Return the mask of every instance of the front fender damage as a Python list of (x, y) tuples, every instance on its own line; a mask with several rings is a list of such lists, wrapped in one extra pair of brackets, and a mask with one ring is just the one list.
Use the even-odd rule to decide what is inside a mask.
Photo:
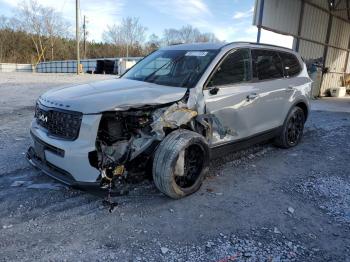
[(165, 129), (174, 129), (179, 128), (184, 125), (187, 125), (192, 119), (196, 117), (198, 113), (194, 110), (188, 109), (185, 103), (179, 102), (181, 103), (176, 103), (172, 105), (166, 109), (162, 108), (155, 111), (155, 121), (151, 124), (152, 130), (156, 135), (158, 140), (162, 140), (165, 136)]
[[(160, 142), (172, 131), (180, 128), (194, 131), (204, 136), (210, 144), (213, 137), (213, 133), (218, 133), (220, 137), (224, 137), (228, 133), (225, 129), (214, 115), (206, 114), (199, 115), (196, 110), (188, 107), (185, 101), (179, 101), (163, 107), (155, 107), (149, 106), (144, 108), (130, 109), (123, 111), (105, 112), (102, 117), (96, 142), (97, 160), (97, 167), (100, 171), (100, 183), (102, 188), (116, 189), (116, 191), (125, 193), (130, 184), (140, 181), (151, 174), (147, 171), (151, 165), (153, 154)], [(179, 167), (176, 172), (184, 172)]]
[[(101, 187), (108, 188), (112, 184), (113, 188), (119, 182), (122, 184), (138, 179), (140, 174), (144, 173), (155, 149), (161, 140), (171, 131), (180, 128), (184, 128), (191, 129), (192, 123), (197, 115), (197, 111), (188, 108), (184, 102), (178, 101), (167, 107), (156, 108), (152, 107), (133, 109), (127, 111), (105, 112), (102, 117), (96, 142), (97, 160), (97, 167), (100, 171), (101, 177), (100, 176)], [(122, 174), (115, 170), (123, 170)]]

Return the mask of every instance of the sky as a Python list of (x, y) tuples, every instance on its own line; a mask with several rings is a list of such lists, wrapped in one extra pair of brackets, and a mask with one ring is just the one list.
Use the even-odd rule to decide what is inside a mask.
[[(155, 34), (161, 37), (165, 28), (178, 28), (189, 24), (197, 28), (202, 32), (213, 32), (220, 40), (228, 42), (237, 41), (256, 41), (257, 29), (252, 23), (253, 17), (255, 0), (102, 0), (80, 0), (81, 18), (86, 14), (87, 20), (88, 40), (102, 41), (102, 34), (108, 25), (117, 24), (125, 17), (138, 17), (141, 24), (147, 27), (147, 35)], [(75, 0), (37, 0), (41, 5), (52, 7), (62, 13), (63, 17), (69, 21), (72, 26), (72, 33), (75, 25)], [(291, 47), (292, 43), (292, 38), (275, 34), (265, 31), (262, 34), (262, 42)], [(23, 0), (0, 0), (0, 15), (11, 16), (16, 8)]]

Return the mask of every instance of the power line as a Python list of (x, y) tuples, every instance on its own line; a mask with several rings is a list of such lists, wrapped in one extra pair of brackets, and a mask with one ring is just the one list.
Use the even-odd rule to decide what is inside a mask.
[(80, 55), (79, 40), (80, 36), (79, 29), (79, 7), (80, 9), (79, 3), (80, 5), (79, 0), (76, 0), (76, 41), (77, 61), (77, 65), (76, 70), (77, 68), (77, 73), (79, 76), (80, 72)]
[(67, 1), (68, 0), (64, 0), (64, 1), (61, 8), (60, 13), (62, 13)]
[(84, 59), (86, 59), (86, 17), (84, 14), (83, 21), (83, 47), (84, 55)]

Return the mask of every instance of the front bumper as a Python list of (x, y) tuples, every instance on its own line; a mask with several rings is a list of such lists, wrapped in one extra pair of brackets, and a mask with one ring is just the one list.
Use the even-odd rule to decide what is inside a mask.
[(51, 177), (69, 186), (81, 188), (79, 187), (88, 187), (92, 186), (94, 187), (99, 185), (99, 183), (97, 182), (80, 182), (76, 181), (72, 175), (65, 171), (51, 164), (52, 163), (45, 162), (38, 157), (35, 152), (35, 148), (31, 147), (27, 150), (26, 158), (30, 164), (36, 168), (40, 169), (42, 172)]
[(46, 130), (37, 124), (35, 119), (33, 120), (30, 131), (32, 138), (32, 144), (27, 153), (27, 159), (32, 165), (40, 169), (46, 174), (70, 186), (91, 185), (97, 185), (100, 172), (90, 164), (89, 157), (89, 153), (95, 151), (95, 144), (98, 127), (100, 121), (101, 115), (84, 115), (83, 118), (78, 138), (74, 141), (60, 140), (49, 136)]

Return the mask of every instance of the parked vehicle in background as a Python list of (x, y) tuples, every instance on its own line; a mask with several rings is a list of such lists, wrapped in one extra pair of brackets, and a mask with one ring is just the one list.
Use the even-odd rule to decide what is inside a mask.
[(119, 79), (108, 80), (100, 82), (51, 90), (42, 95), (37, 101), (35, 115), (31, 128), (33, 143), (27, 154), (28, 160), (47, 174), (69, 185), (98, 185), (103, 188), (113, 188), (120, 191), (124, 190), (130, 183), (151, 173), (158, 189), (168, 196), (176, 199), (189, 195), (199, 189), (208, 170), (210, 157), (226, 153), (252, 143), (273, 139), (275, 144), (284, 148), (296, 146), (302, 138), (304, 124), (310, 111), (308, 98), (311, 88), (311, 82), (305, 65), (299, 55), (291, 50), (280, 47), (241, 42), (226, 44), (189, 44), (169, 46), (154, 52), (140, 61)]

